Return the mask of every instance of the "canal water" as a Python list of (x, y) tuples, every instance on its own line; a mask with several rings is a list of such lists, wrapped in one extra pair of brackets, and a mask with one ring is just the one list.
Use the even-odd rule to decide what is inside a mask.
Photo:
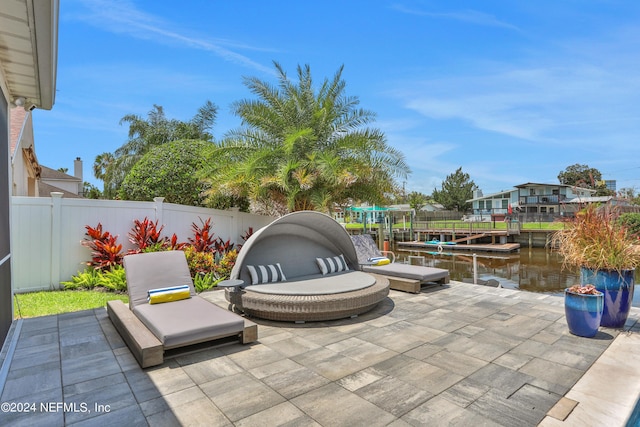
[[(521, 248), (519, 252), (504, 254), (493, 252), (476, 252), (478, 279), (485, 280), (493, 279), (498, 281), (502, 287), (542, 293), (562, 295), (565, 288), (580, 283), (580, 277), (578, 271), (562, 269), (562, 257), (557, 253), (544, 248)], [(472, 282), (474, 277), (473, 270), (473, 254), (465, 251), (459, 251), (447, 252), (445, 247), (442, 252), (395, 247), (394, 251), (399, 261), (406, 261), (409, 256), (425, 256), (425, 265), (449, 270), (451, 280)], [(634, 295), (633, 306), (640, 306), (640, 288)]]

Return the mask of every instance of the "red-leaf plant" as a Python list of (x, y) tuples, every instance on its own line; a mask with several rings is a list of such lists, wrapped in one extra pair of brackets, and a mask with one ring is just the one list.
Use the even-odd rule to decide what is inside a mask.
[(232, 250), (234, 246), (234, 244), (230, 242), (230, 238), (225, 242), (222, 238), (218, 237), (218, 239), (214, 242), (215, 244), (215, 250), (217, 254), (222, 255), (223, 255)]
[(161, 238), (161, 232), (164, 227), (163, 225), (158, 228), (158, 221), (153, 222), (146, 217), (142, 221), (138, 220), (134, 220), (134, 226), (128, 234), (130, 242), (134, 244), (136, 248), (129, 250), (129, 254), (132, 254), (144, 252), (148, 247), (164, 247), (167, 243), (167, 238)]
[[(254, 232), (253, 227), (249, 227), (247, 231), (242, 235), (241, 236), (242, 240), (246, 243), (247, 240), (252, 236)], [(242, 247), (242, 244), (238, 245), (238, 249), (239, 251)]]
[(216, 240), (214, 239), (214, 235), (211, 231), (211, 217), (204, 221), (200, 218), (199, 219), (202, 225), (200, 228), (194, 221), (192, 224), (192, 230), (194, 234), (194, 238), (187, 238), (192, 247), (198, 252), (216, 252)]
[(86, 230), (86, 235), (90, 238), (86, 238), (80, 243), (84, 246), (89, 247), (92, 251), (92, 260), (86, 264), (100, 270), (107, 270), (114, 266), (122, 264), (122, 245), (117, 243), (118, 236), (113, 236), (107, 231), (103, 232), (102, 224), (98, 223), (97, 227), (93, 229), (90, 225), (85, 226)]
[(184, 248), (189, 245), (188, 244), (183, 242), (178, 242), (177, 239), (178, 239), (176, 234), (174, 233), (171, 238), (167, 241), (167, 249), (170, 250), (184, 250)]

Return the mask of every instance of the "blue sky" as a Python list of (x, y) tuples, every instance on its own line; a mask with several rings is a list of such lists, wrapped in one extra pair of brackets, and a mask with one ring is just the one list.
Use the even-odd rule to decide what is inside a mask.
[(96, 155), (113, 151), (127, 141), (127, 127), (118, 123), (128, 113), (145, 117), (155, 104), (163, 106), (168, 117), (189, 120), (207, 99), (221, 108), (213, 134), (218, 140), (241, 123), (230, 111), (231, 102), (253, 97), (242, 83), (243, 75), (275, 82), (273, 60), (278, 62), (294, 77), (297, 64), (309, 64), (316, 82), (332, 76), (343, 63), (347, 94), (359, 98), (361, 107), (377, 113), (376, 127), (385, 132), (389, 143), (404, 152), (412, 171), (405, 189), (429, 194), (460, 166), (487, 195), (526, 182), (557, 183), (557, 174), (573, 163), (586, 164), (601, 171), (604, 179), (616, 179), (619, 187), (640, 188), (640, 3), (629, 1), (542, 0), (534, 2), (492, 1), (426, 1), (338, 0), (265, 2), (261, 1), (159, 0), (63, 0), (60, 7), (58, 72), (56, 103), (52, 111), (34, 111), (37, 156), (41, 164), (54, 168), (67, 167), (72, 171), (75, 157), (84, 159), (84, 179), (102, 188), (91, 172)]

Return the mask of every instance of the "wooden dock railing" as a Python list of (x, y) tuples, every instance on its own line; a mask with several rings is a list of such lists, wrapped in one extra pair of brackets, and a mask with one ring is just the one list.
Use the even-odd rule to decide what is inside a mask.
[(520, 234), (520, 223), (516, 221), (498, 222), (464, 222), (454, 221), (450, 222), (446, 221), (431, 221), (427, 222), (414, 222), (414, 232), (428, 233), (437, 234), (437, 233), (454, 234), (479, 234), (489, 232), (502, 232), (508, 235), (515, 234)]

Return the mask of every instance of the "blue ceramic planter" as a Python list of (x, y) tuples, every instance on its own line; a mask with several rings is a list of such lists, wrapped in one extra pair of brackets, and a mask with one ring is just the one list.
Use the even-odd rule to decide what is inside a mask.
[(604, 306), (604, 296), (602, 293), (598, 295), (578, 294), (565, 289), (565, 313), (568, 326), (571, 333), (578, 336), (587, 337), (591, 337), (595, 336), (601, 323)]
[(620, 272), (604, 270), (595, 271), (583, 267), (581, 270), (581, 284), (593, 284), (600, 291), (604, 293), (604, 309), (601, 322), (601, 326), (613, 328), (622, 328), (626, 321), (632, 304), (635, 281), (635, 270), (624, 270)]

